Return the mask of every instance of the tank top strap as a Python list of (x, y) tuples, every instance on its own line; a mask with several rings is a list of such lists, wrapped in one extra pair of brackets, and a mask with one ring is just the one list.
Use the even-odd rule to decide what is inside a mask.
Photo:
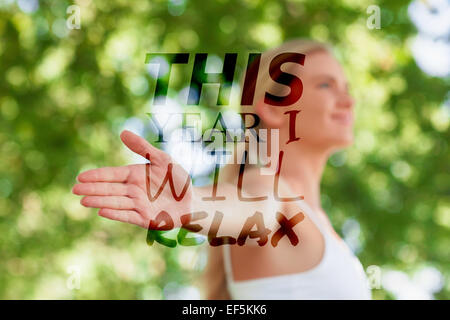
[(231, 260), (230, 249), (230, 245), (225, 245), (221, 248), (223, 248), (223, 254), (225, 273), (226, 277), (228, 282), (234, 282), (233, 280), (232, 271)]

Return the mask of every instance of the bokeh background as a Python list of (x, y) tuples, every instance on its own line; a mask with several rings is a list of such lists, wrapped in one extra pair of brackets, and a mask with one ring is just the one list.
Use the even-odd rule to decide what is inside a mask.
[[(324, 174), (322, 203), (336, 229), (357, 254), (365, 267), (376, 266), (381, 272), (381, 288), (372, 290), (374, 299), (450, 299), (450, 154), (449, 149), (450, 99), (450, 1), (294, 0), (164, 0), (142, 1), (110, 0), (88, 1), (0, 0), (0, 299), (151, 299), (202, 298), (197, 279), (206, 264), (206, 246), (166, 248), (159, 245), (147, 246), (145, 229), (99, 218), (95, 210), (82, 207), (70, 190), (80, 170), (103, 166), (123, 165), (138, 161), (122, 145), (117, 134), (126, 127), (150, 139), (155, 134), (146, 112), (198, 110), (204, 113), (204, 126), (208, 127), (219, 109), (204, 98), (198, 107), (186, 107), (186, 93), (194, 56), (188, 65), (174, 67), (170, 85), (168, 105), (161, 109), (154, 107), (155, 69), (144, 61), (147, 52), (209, 52), (208, 67), (218, 72), (225, 52), (238, 52), (238, 70), (244, 70), (248, 52), (261, 52), (294, 37), (307, 37), (331, 43), (347, 72), (356, 101), (356, 138), (354, 146), (332, 156)], [(70, 5), (78, 5), (81, 13), (80, 29), (69, 30), (65, 24), (70, 15), (66, 10)], [(381, 29), (369, 29), (367, 7), (377, 4), (381, 10)], [(194, 183), (207, 183), (212, 168), (203, 166), (194, 173)], [(174, 154), (185, 147), (174, 140), (163, 148)], [(222, 108), (233, 122), (237, 107), (232, 103)], [(80, 275), (80, 288), (73, 288), (71, 276)], [(196, 156), (179, 159), (186, 166)], [(171, 128), (174, 137), (179, 131), (175, 122)]]

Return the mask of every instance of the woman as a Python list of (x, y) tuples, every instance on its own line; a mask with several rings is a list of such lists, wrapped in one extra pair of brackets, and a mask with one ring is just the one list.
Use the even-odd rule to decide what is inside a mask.
[[(84, 206), (100, 208), (99, 215), (110, 219), (132, 223), (147, 228), (150, 220), (162, 211), (168, 212), (173, 219), (175, 227), (180, 226), (187, 212), (202, 211), (211, 213), (195, 221), (202, 229), (200, 233), (211, 235), (217, 233), (218, 221), (221, 235), (232, 235), (236, 239), (247, 219), (256, 212), (262, 213), (266, 228), (274, 235), (280, 221), (275, 218), (275, 212), (282, 213), (286, 219), (302, 217), (290, 226), (299, 243), (285, 235), (274, 245), (261, 245), (254, 239), (247, 239), (244, 245), (225, 245), (209, 247), (209, 260), (205, 276), (207, 299), (370, 299), (370, 294), (362, 265), (333, 229), (320, 203), (320, 180), (327, 160), (332, 153), (351, 144), (353, 140), (353, 101), (348, 91), (347, 81), (342, 69), (326, 45), (308, 40), (295, 40), (262, 54), (253, 105), (243, 106), (242, 111), (257, 114), (260, 120), (258, 128), (267, 130), (268, 145), (278, 144), (280, 153), (278, 184), (275, 173), (261, 175), (260, 166), (246, 164), (240, 176), (245, 180), (240, 187), (241, 196), (254, 197), (267, 196), (263, 201), (243, 202), (236, 192), (241, 164), (229, 164), (221, 171), (216, 192), (227, 200), (209, 201), (212, 193), (212, 186), (192, 187), (187, 179), (187, 173), (175, 164), (172, 169), (174, 185), (185, 186), (183, 198), (179, 201), (175, 201), (169, 187), (162, 189), (157, 200), (148, 201), (144, 165), (96, 169), (82, 173), (77, 177), (81, 183), (75, 186), (73, 192), (85, 196), (81, 201)], [(274, 81), (269, 75), (269, 66), (274, 57), (284, 52), (305, 54), (304, 63), (287, 63), (281, 67), (282, 71), (301, 79), (303, 90), (301, 98), (291, 105), (285, 107), (273, 106), (264, 99), (266, 91), (275, 96), (289, 96), (289, 88)], [(150, 157), (151, 178), (149, 188), (153, 196), (163, 180), (172, 161), (168, 155), (152, 146), (143, 139), (127, 131), (121, 134), (122, 141), (132, 150), (140, 155)], [(283, 198), (295, 198), (301, 195), (304, 200), (282, 201), (276, 197), (275, 188)], [(240, 157), (247, 151), (241, 144), (236, 152)], [(213, 212), (223, 212), (220, 220), (213, 220)], [(295, 114), (295, 122), (290, 118)], [(291, 127), (295, 123), (295, 131)]]

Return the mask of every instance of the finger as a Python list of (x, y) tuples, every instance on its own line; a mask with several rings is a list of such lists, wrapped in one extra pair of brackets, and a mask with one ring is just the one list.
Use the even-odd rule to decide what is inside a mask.
[(143, 190), (136, 186), (132, 184), (116, 183), (108, 183), (100, 182), (98, 183), (83, 183), (77, 184), (73, 187), (72, 192), (77, 195), (96, 196), (126, 196), (136, 198), (144, 195)]
[(119, 210), (113, 209), (103, 208), (99, 210), (98, 215), (112, 220), (119, 221), (127, 223), (129, 223), (141, 226), (145, 228), (145, 222), (143, 218), (136, 212), (131, 210)]
[(107, 167), (89, 170), (81, 173), (78, 175), (77, 180), (80, 182), (125, 182), (130, 174), (130, 169), (126, 166), (121, 167)]
[(123, 210), (135, 210), (135, 205), (133, 199), (128, 197), (120, 196), (87, 196), (81, 199), (81, 203), (83, 206), (97, 208), (106, 208)]
[(149, 159), (152, 164), (165, 163), (170, 162), (170, 157), (164, 152), (153, 146), (147, 141), (143, 138), (127, 130), (125, 130), (121, 133), (120, 137), (124, 144), (132, 151), (138, 154), (147, 159)]

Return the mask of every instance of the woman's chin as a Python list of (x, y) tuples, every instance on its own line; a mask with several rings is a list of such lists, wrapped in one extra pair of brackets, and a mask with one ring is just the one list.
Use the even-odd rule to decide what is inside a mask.
[(333, 144), (336, 149), (341, 149), (349, 147), (352, 145), (353, 145), (354, 139), (353, 135), (346, 135), (348, 136), (335, 137), (334, 142)]

